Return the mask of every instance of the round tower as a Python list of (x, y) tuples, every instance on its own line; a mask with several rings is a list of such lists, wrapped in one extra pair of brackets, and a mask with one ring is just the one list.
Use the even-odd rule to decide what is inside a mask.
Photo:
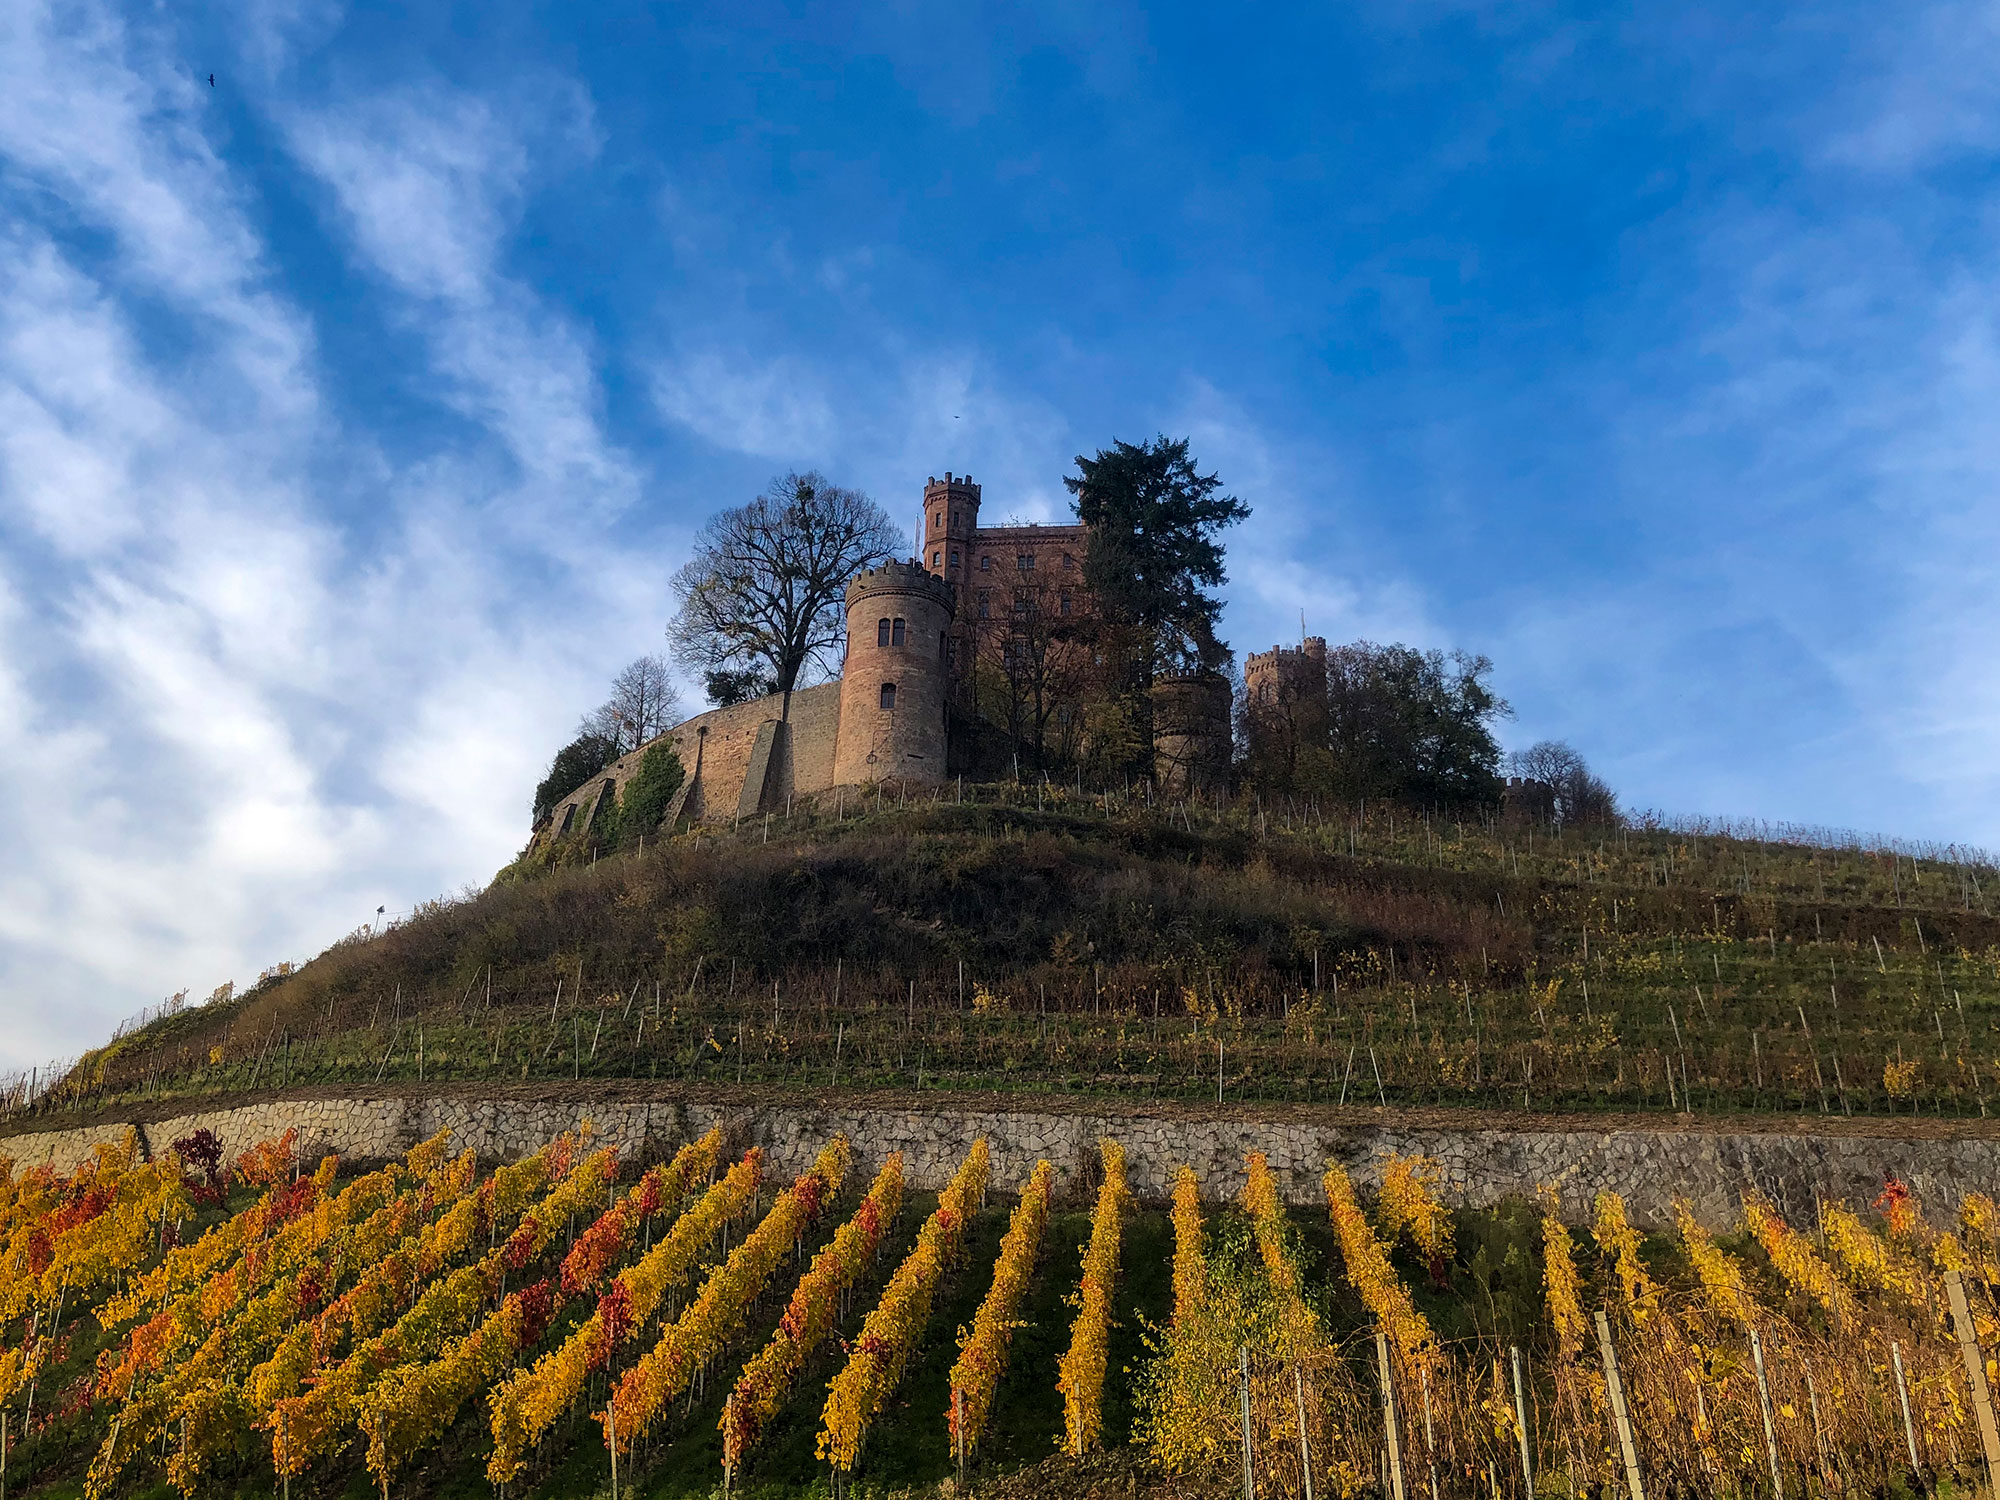
[(951, 586), (919, 562), (892, 562), (857, 575), (846, 589), (847, 649), (841, 680), (840, 715), (833, 776), (835, 785), (853, 785), (892, 779), (923, 783), (942, 783), (946, 773), (947, 635), (954, 608)]
[(981, 491), (969, 475), (955, 476), (948, 471), (942, 480), (932, 477), (925, 486), (920, 559), (927, 570), (957, 585), (964, 575), (970, 564), (970, 547), (977, 528)]
[(1231, 692), (1228, 680), (1216, 671), (1192, 670), (1163, 672), (1156, 678), (1151, 691), (1156, 779), (1163, 790), (1177, 792), (1215, 787), (1227, 779), (1232, 757)]

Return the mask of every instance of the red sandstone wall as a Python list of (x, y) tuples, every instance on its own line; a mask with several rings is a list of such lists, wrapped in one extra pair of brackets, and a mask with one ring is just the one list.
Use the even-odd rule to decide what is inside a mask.
[[(699, 745), (704, 816), (711, 819), (731, 817), (737, 805), (751, 752), (762, 724), (779, 717), (782, 700), (776, 694), (753, 702), (707, 711), (667, 732), (687, 773), (695, 773)], [(793, 693), (790, 711), (790, 785), (779, 783), (779, 795), (830, 788), (839, 716), (840, 683), (836, 680)], [(561, 829), (567, 808), (577, 808), (572, 832), (588, 827), (606, 782), (613, 783), (620, 794), (640, 767), (647, 746), (621, 758), (556, 807), (550, 827)]]

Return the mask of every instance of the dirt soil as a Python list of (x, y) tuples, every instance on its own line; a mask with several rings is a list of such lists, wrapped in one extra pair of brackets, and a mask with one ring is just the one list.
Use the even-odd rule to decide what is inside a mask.
[(421, 1085), (329, 1085), (156, 1098), (86, 1110), (19, 1116), (0, 1122), (0, 1136), (126, 1122), (145, 1123), (284, 1098), (421, 1098), (520, 1099), (571, 1105), (611, 1102), (697, 1103), (750, 1111), (784, 1108), (867, 1108), (897, 1110), (999, 1111), (1189, 1121), (1236, 1120), (1287, 1123), (1334, 1129), (1359, 1129), (1392, 1124), (1399, 1128), (1526, 1133), (1543, 1131), (1744, 1133), (1880, 1139), (2000, 1139), (2000, 1120), (1798, 1114), (1551, 1113), (1438, 1107), (1253, 1104), (1236, 1105), (1150, 1100), (1115, 1094), (1041, 1094), (959, 1090), (801, 1090), (772, 1085), (679, 1084), (637, 1079), (600, 1079), (582, 1082), (534, 1081)]
[(1131, 1452), (1110, 1452), (1077, 1460), (1054, 1458), (994, 1480), (968, 1486), (973, 1500), (1128, 1500), (1229, 1500), (1241, 1494), (1241, 1477), (1226, 1475), (1181, 1478), (1163, 1473)]

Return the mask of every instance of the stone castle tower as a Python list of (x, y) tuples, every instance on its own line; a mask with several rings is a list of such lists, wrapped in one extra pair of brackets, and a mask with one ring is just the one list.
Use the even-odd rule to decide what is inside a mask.
[(919, 562), (891, 562), (855, 576), (846, 589), (847, 651), (840, 686), (838, 737), (833, 766), (834, 785), (860, 785), (892, 779), (925, 784), (942, 783), (946, 775), (945, 707), (949, 681), (949, 637), (953, 611), (953, 589)]
[(1277, 713), (1288, 719), (1300, 735), (1324, 737), (1328, 727), (1327, 643), (1322, 637), (1305, 637), (1298, 648), (1279, 647), (1247, 656), (1245, 666), (1246, 706), (1253, 715)]
[(969, 475), (955, 476), (948, 471), (942, 480), (930, 477), (924, 489), (924, 513), (920, 559), (928, 564), (929, 570), (955, 587), (961, 584), (971, 562), (982, 492)]
[(1210, 671), (1192, 670), (1162, 673), (1151, 688), (1155, 774), (1161, 789), (1174, 793), (1211, 789), (1227, 781), (1232, 757), (1230, 683), (1221, 673)]

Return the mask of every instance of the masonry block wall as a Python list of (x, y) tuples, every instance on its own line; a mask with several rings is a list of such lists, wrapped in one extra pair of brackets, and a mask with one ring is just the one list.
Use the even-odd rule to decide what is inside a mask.
[[(781, 695), (772, 695), (746, 703), (715, 709), (689, 719), (666, 734), (690, 778), (700, 769), (700, 790), (690, 798), (689, 815), (728, 819), (738, 810), (751, 757), (764, 724), (777, 722), (783, 706)], [(786, 746), (764, 791), (762, 807), (782, 806), (786, 796), (831, 788), (839, 720), (840, 684), (837, 680), (793, 693)], [(555, 807), (546, 831), (554, 833), (588, 831), (610, 791), (620, 795), (641, 766), (648, 745), (621, 758)]]
[[(374, 1098), (288, 1097), (228, 1109), (134, 1119), (154, 1155), (199, 1128), (213, 1129), (231, 1155), (296, 1126), (310, 1160), (329, 1150), (363, 1163), (394, 1157), (443, 1128), (487, 1161), (519, 1158), (586, 1117), (631, 1160), (656, 1159), (719, 1123), (737, 1150), (762, 1144), (778, 1181), (805, 1170), (822, 1144), (838, 1130), (850, 1136), (865, 1179), (890, 1151), (903, 1151), (912, 1188), (935, 1191), (947, 1182), (974, 1138), (989, 1140), (996, 1186), (1013, 1189), (1043, 1157), (1055, 1164), (1069, 1194), (1085, 1195), (1100, 1138), (1113, 1137), (1126, 1147), (1131, 1182), (1142, 1198), (1165, 1199), (1180, 1164), (1192, 1166), (1211, 1202), (1233, 1197), (1244, 1186), (1244, 1153), (1264, 1150), (1287, 1202), (1302, 1209), (1323, 1208), (1320, 1178), (1331, 1161), (1343, 1164), (1365, 1195), (1377, 1191), (1388, 1156), (1418, 1152), (1439, 1160), (1447, 1199), (1478, 1208), (1554, 1186), (1571, 1221), (1587, 1220), (1599, 1188), (1620, 1192), (1638, 1223), (1670, 1226), (1675, 1196), (1687, 1198), (1702, 1223), (1719, 1230), (1738, 1224), (1744, 1191), (1762, 1191), (1795, 1223), (1812, 1221), (1816, 1198), (1866, 1204), (1891, 1172), (1942, 1212), (1971, 1190), (1990, 1191), (2000, 1164), (2000, 1141), (1964, 1136), (1931, 1139), (1750, 1129), (1708, 1132), (1687, 1128), (1462, 1129), (1400, 1123), (1392, 1111), (1373, 1123), (1318, 1123), (1291, 1115), (1195, 1117), (1130, 1109), (1080, 1109), (1033, 1102), (929, 1108), (801, 1096), (784, 1102), (688, 1087), (641, 1100), (626, 1095), (574, 1102), (450, 1095), (385, 1094)], [(119, 1141), (129, 1124), (121, 1121), (86, 1128), (0, 1135), (0, 1154), (23, 1168), (46, 1164), (70, 1171), (96, 1143)]]

